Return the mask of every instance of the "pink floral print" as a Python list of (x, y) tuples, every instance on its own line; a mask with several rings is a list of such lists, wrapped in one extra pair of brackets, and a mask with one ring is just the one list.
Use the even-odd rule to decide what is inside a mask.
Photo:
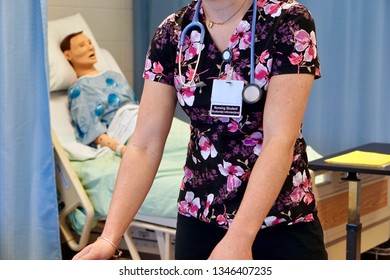
[(234, 49), (238, 44), (238, 48), (241, 50), (247, 49), (249, 47), (251, 40), (251, 35), (250, 26), (249, 22), (245, 21), (241, 21), (235, 32), (231, 38), (229, 48)]
[(204, 160), (206, 160), (210, 155), (212, 158), (215, 158), (217, 154), (217, 152), (214, 146), (210, 140), (206, 137), (202, 135), (199, 141), (199, 146), (201, 150), (201, 154)]
[(198, 51), (201, 47), (200, 40), (200, 33), (197, 31), (195, 30), (191, 32), (191, 34), (190, 39), (187, 35), (184, 42), (184, 46), (183, 46), (185, 54), (184, 59), (186, 61), (190, 60), (196, 56), (198, 52)]
[(218, 165), (219, 170), (223, 176), (227, 177), (227, 191), (230, 192), (237, 188), (241, 185), (242, 181), (238, 178), (241, 176), (245, 173), (241, 166), (235, 166), (228, 162), (223, 161), (223, 165), (221, 164)]
[(179, 213), (186, 216), (191, 217), (189, 216), (197, 217), (198, 212), (200, 208), (200, 201), (199, 197), (196, 197), (195, 199), (195, 194), (192, 192), (187, 192), (185, 196), (185, 200), (180, 202), (178, 206)]
[(263, 139), (262, 133), (258, 131), (254, 133), (244, 140), (243, 141), (244, 145), (249, 146), (254, 146), (254, 151), (253, 149), (254, 154), (259, 155), (261, 151), (262, 143), (262, 137)]
[(263, 1), (265, 2), (263, 7), (264, 7), (265, 14), (269, 15), (274, 18), (275, 18), (281, 15), (282, 9), (281, 5), (282, 5), (281, 1), (276, 0), (272, 0), (270, 1)]
[(309, 62), (310, 62), (317, 57), (316, 36), (314, 32), (310, 32), (310, 36), (305, 30), (300, 30), (294, 35), (297, 40), (295, 47), (297, 51), (303, 51), (304, 49), (304, 61)]
[(214, 194), (209, 194), (207, 197), (207, 199), (205, 207), (203, 214), (204, 217), (207, 217), (209, 214), (209, 209), (214, 199)]
[(314, 198), (313, 194), (310, 192), (311, 186), (311, 179), (308, 179), (306, 175), (306, 170), (302, 173), (298, 172), (293, 178), (293, 184), (295, 188), (291, 194), (291, 198), (292, 202), (297, 203), (301, 202), (302, 201), (307, 204), (309, 204), (313, 202)]

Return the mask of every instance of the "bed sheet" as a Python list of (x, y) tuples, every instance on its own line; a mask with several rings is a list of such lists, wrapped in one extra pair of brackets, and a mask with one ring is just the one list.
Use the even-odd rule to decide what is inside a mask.
[[(187, 152), (187, 148), (189, 137), (189, 125), (181, 120), (174, 118), (164, 151), (162, 160), (150, 192), (139, 210), (138, 214), (150, 216), (169, 218), (176, 218), (177, 214), (177, 197), (179, 192), (182, 179), (184, 175), (183, 168)], [(116, 177), (120, 162), (120, 157), (116, 156), (114, 152), (109, 152), (92, 160), (80, 161), (70, 161), (82, 183), (95, 209), (95, 222), (105, 218), (108, 212)], [(80, 234), (85, 220), (85, 215), (82, 209), (77, 209), (69, 215), (69, 219), (74, 230)]]

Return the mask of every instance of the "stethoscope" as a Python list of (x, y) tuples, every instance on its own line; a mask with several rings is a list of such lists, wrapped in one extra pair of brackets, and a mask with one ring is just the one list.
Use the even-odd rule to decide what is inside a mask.
[[(195, 12), (192, 22), (184, 28), (181, 35), (179, 45), (179, 56), (178, 60), (179, 80), (180, 82), (179, 89), (191, 88), (196, 87), (202, 87), (206, 85), (204, 82), (197, 82), (196, 84), (194, 80), (196, 75), (199, 63), (202, 50), (204, 46), (205, 28), (199, 20), (200, 8), (202, 0), (198, 0), (196, 5)], [(183, 78), (181, 69), (182, 55), (183, 46), (185, 41), (186, 35), (191, 28), (199, 28), (200, 32), (200, 36), (199, 43), (200, 47), (198, 47), (197, 52), (197, 61), (195, 65), (194, 72), (196, 74), (193, 74), (191, 80), (186, 83), (182, 80)], [(254, 83), (254, 76), (255, 54), (255, 34), (257, 11), (257, 0), (253, 0), (253, 10), (251, 31), (250, 70), (250, 83), (243, 88), (242, 94), (243, 100), (247, 103), (254, 103), (261, 99), (262, 94), (262, 90), (258, 85)], [(222, 58), (224, 62), (230, 62), (233, 56), (232, 52), (229, 48), (222, 52)]]

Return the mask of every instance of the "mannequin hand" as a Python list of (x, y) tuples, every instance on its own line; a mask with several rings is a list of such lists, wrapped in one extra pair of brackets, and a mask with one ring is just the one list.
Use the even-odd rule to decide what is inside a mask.
[(121, 156), (123, 156), (125, 152), (126, 148), (126, 145), (123, 145), (120, 151)]

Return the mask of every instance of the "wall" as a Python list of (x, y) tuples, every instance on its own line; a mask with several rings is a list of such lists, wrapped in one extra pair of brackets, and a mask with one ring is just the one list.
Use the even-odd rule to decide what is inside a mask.
[(133, 12), (133, 0), (69, 0), (65, 1), (61, 0), (48, 0), (48, 21), (80, 13), (85, 19), (93, 33), (100, 47), (109, 50), (115, 58), (131, 86), (133, 86), (133, 22), (132, 18)]
[(135, 73), (134, 78), (134, 89), (136, 93), (140, 93), (142, 90), (144, 82), (142, 75), (145, 63), (145, 56), (151, 40), (159, 24), (170, 14), (191, 2), (190, 0), (171, 0), (167, 1), (155, 0), (132, 0), (135, 13), (134, 14), (134, 22), (137, 27), (142, 25), (142, 28), (138, 28), (134, 30), (134, 37), (138, 39), (134, 43), (134, 49), (138, 56), (134, 57), (134, 69)]

